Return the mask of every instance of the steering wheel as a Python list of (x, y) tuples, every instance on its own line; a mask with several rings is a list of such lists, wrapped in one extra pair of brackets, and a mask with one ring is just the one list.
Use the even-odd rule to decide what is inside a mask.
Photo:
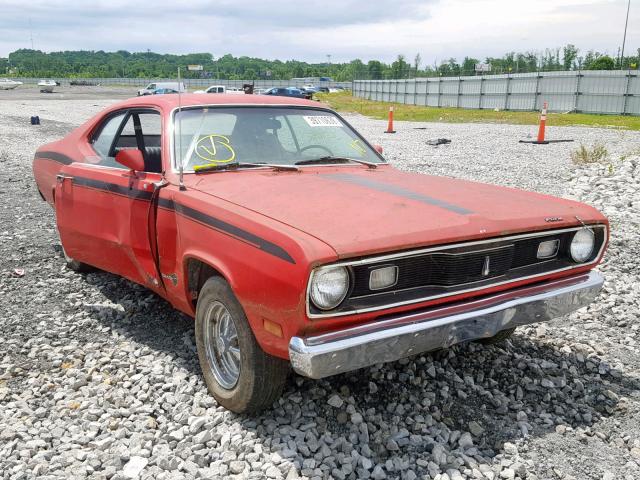
[(322, 145), (314, 144), (310, 145), (309, 145), (300, 149), (300, 153), (313, 148), (316, 148), (324, 150), (330, 155), (333, 155), (333, 152), (326, 147)]

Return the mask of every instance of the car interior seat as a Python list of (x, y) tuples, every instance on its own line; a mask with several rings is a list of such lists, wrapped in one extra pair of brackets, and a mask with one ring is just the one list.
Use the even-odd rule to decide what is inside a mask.
[(272, 118), (268, 118), (261, 115), (248, 114), (239, 116), (232, 133), (232, 142), (240, 161), (255, 162), (263, 162), (270, 163), (274, 161), (281, 161), (284, 155), (284, 151), (280, 142), (276, 134), (276, 130), (280, 129), (282, 125), (280, 121)]

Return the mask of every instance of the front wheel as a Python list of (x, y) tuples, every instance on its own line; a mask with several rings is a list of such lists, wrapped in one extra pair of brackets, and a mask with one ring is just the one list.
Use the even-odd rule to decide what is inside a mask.
[(199, 294), (196, 311), (195, 325), (196, 343), (199, 361), (208, 390), (222, 406), (237, 413), (245, 413), (254, 412), (270, 406), (282, 393), (289, 369), (288, 362), (267, 354), (258, 345), (242, 308), (227, 282), (219, 277), (211, 277), (206, 281)]

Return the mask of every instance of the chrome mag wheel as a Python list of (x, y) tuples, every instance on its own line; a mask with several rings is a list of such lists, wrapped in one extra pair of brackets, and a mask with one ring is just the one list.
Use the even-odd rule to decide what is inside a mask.
[(208, 307), (205, 313), (203, 326), (204, 340), (207, 361), (218, 383), (227, 390), (234, 388), (238, 381), (240, 374), (241, 357), (237, 329), (233, 318), (227, 308), (220, 301), (214, 301)]

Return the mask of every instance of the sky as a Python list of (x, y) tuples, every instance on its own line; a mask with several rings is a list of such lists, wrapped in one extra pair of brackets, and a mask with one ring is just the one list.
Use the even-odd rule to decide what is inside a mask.
[[(343, 0), (219, 0), (215, 1), (191, 0), (185, 5), (178, 1), (129, 2), (122, 0), (75, 1), (71, 0), (0, 0), (0, 58), (19, 48), (30, 48), (32, 35), (34, 48), (47, 52), (60, 50), (151, 51), (162, 53), (183, 53), (208, 52), (217, 57), (227, 53), (272, 59), (293, 59), (311, 62), (334, 62), (379, 59), (389, 63), (402, 53), (411, 61), (418, 52), (424, 64), (437, 64), (449, 58), (500, 56), (509, 51), (540, 51), (573, 43), (584, 53), (591, 49), (615, 55), (622, 42), (627, 0), (371, 0), (367, 1)], [(625, 52), (635, 52), (640, 46), (640, 1), (632, 0)]]

